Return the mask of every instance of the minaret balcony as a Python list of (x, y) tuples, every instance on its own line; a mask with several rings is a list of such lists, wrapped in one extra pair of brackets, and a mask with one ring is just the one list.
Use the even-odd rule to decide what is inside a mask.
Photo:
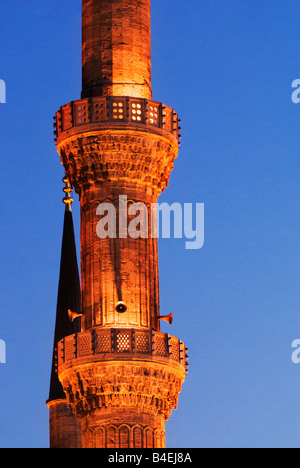
[(76, 415), (81, 419), (96, 411), (101, 419), (107, 407), (112, 411), (118, 411), (126, 406), (135, 415), (136, 411), (162, 417), (164, 421), (168, 419), (174, 407), (177, 408), (178, 398), (188, 367), (187, 349), (182, 341), (170, 335), (152, 330), (135, 329), (93, 328), (88, 331), (79, 333), (66, 337), (58, 343), (58, 375), (66, 393), (68, 402), (72, 405)]
[(181, 138), (180, 131), (180, 121), (175, 111), (171, 108), (161, 103), (146, 99), (126, 97), (114, 97), (98, 97), (88, 98), (70, 102), (59, 109), (54, 118), (54, 129), (55, 140), (58, 144), (69, 137), (77, 134), (100, 130), (104, 130), (108, 128), (119, 128), (123, 129), (129, 126), (134, 129), (139, 129), (142, 131), (165, 133), (169, 136), (173, 135), (178, 142)]
[(74, 365), (78, 365), (93, 361), (106, 361), (143, 360), (180, 365), (187, 374), (188, 368), (188, 360), (187, 349), (181, 340), (168, 334), (152, 330), (132, 329), (124, 328), (120, 329), (110, 328), (94, 328), (85, 332), (77, 333), (66, 337), (59, 342), (57, 351), (58, 365), (59, 373), (66, 369)]

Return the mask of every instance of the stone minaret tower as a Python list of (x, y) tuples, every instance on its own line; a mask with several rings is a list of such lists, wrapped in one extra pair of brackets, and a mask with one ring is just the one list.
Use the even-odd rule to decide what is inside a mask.
[[(179, 339), (160, 331), (159, 287), (157, 241), (155, 237), (155, 223), (150, 224), (151, 206), (166, 187), (178, 153), (179, 127), (178, 116), (170, 107), (152, 100), (151, 81), (151, 49), (150, 0), (83, 0), (82, 21), (82, 78), (83, 86), (81, 99), (60, 107), (55, 119), (57, 148), (67, 175), (80, 200), (81, 216), (81, 311), (83, 315), (80, 332), (69, 334), (57, 343), (58, 376), (69, 404), (81, 423), (82, 448), (165, 448), (165, 424), (177, 402), (187, 368), (185, 344)], [(101, 218), (99, 204), (108, 203), (115, 207), (117, 217), (134, 203), (140, 202), (148, 207), (149, 235), (131, 239), (123, 220), (117, 223), (117, 237), (98, 238), (97, 226)]]

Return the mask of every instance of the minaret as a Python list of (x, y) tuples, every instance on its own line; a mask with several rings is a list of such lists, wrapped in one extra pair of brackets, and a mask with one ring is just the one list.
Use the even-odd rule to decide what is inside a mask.
[[(173, 109), (152, 99), (151, 82), (151, 49), (150, 0), (83, 0), (82, 21), (82, 66), (83, 86), (81, 98), (62, 107), (57, 113), (55, 119), (57, 149), (71, 184), (79, 196), (81, 213), (81, 264), (82, 330), (64, 338), (58, 343), (58, 375), (66, 396), (82, 426), (82, 448), (152, 448), (165, 447), (165, 424), (177, 402), (187, 368), (185, 344), (179, 339), (160, 331), (159, 283), (157, 242), (151, 207), (168, 184), (169, 179), (179, 147), (179, 119)], [(141, 203), (148, 208), (147, 215), (149, 229), (147, 237), (131, 238), (127, 231), (128, 226), (119, 215), (131, 207), (133, 203)], [(117, 218), (117, 236), (98, 236), (97, 226), (104, 212), (98, 209), (105, 203), (114, 207)]]
[[(61, 255), (59, 284), (58, 291), (56, 318), (54, 340), (52, 364), (49, 397), (47, 402), (50, 412), (50, 448), (81, 448), (81, 427), (80, 422), (76, 417), (71, 406), (67, 401), (63, 388), (58, 378), (57, 369), (57, 346), (59, 341), (63, 338), (81, 331), (80, 320), (81, 304), (80, 293), (80, 283), (77, 259), (72, 213), (71, 206), (73, 200), (70, 195), (72, 189), (66, 176), (63, 180), (65, 184), (64, 190), (65, 194), (63, 201), (65, 206), (64, 222)], [(76, 318), (71, 316), (69, 311), (75, 311), (80, 312)]]

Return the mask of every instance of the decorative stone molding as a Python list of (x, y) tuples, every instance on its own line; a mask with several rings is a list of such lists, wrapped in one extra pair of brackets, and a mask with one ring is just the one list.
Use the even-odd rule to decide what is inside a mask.
[(125, 131), (118, 129), (110, 129), (110, 132), (98, 130), (96, 134), (83, 134), (71, 136), (60, 143), (58, 147), (62, 162), (73, 186), (79, 195), (84, 186), (114, 181), (135, 183), (141, 186), (147, 186), (152, 189), (156, 196), (167, 187), (170, 175), (174, 165), (174, 161), (178, 154), (178, 148), (173, 136), (171, 140), (161, 135), (142, 133), (132, 129)]
[(73, 408), (77, 417), (82, 418), (97, 410), (110, 407), (132, 409), (132, 411), (162, 416), (165, 421), (169, 418), (174, 407), (177, 408), (178, 396), (181, 391), (181, 387), (185, 377), (185, 371), (180, 366), (161, 364), (154, 362), (138, 362), (131, 359), (125, 362), (99, 361), (94, 360), (84, 364), (73, 362), (73, 366), (63, 370), (59, 370), (59, 376), (69, 401)]
[(94, 427), (88, 427), (82, 431), (82, 438), (83, 448), (91, 448), (95, 447), (100, 448), (165, 448), (165, 431), (163, 430), (154, 429), (151, 427), (138, 424), (122, 424), (118, 425), (114, 424), (108, 424), (106, 425), (101, 425)]

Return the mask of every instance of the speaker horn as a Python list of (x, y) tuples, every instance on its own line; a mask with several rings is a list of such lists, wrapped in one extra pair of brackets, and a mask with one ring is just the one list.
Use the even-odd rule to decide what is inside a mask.
[(81, 313), (72, 312), (69, 308), (68, 313), (68, 315), (71, 322), (72, 322), (77, 318), (83, 316), (83, 314)]
[(164, 316), (159, 316), (158, 319), (159, 320), (165, 321), (169, 323), (169, 325), (172, 325), (174, 318), (173, 313), (168, 314), (170, 315)]

